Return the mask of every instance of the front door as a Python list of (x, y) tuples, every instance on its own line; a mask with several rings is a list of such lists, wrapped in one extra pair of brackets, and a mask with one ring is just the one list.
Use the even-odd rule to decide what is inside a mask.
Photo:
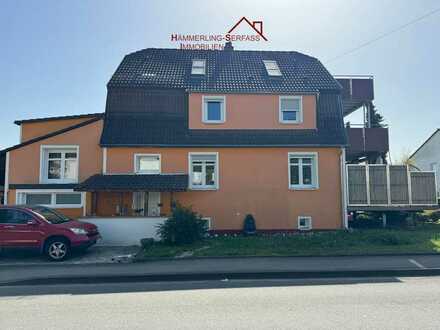
[(151, 216), (153, 217), (160, 216), (160, 192), (149, 192), (147, 193), (148, 197), (148, 209), (147, 216)]
[(144, 216), (148, 216), (153, 217), (160, 216), (160, 192), (133, 192), (133, 210), (135, 215)]

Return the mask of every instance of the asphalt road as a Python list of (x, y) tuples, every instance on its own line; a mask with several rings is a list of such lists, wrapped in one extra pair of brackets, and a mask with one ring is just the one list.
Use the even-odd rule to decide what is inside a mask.
[(215, 273), (225, 274), (236, 273), (298, 272), (314, 272), (321, 273), (327, 271), (358, 271), (362, 272), (369, 271), (440, 269), (440, 255), (390, 255), (388, 256), (362, 256), (340, 257), (264, 257), (242, 258), (210, 258), (166, 260), (128, 264), (70, 264), (59, 263), (28, 265), (0, 264), (0, 284), (37, 279), (42, 280), (37, 284), (47, 284), (49, 278), (65, 279), (65, 282), (70, 283), (73, 278), (84, 277), (90, 277), (92, 281), (99, 282), (99, 277), (110, 277), (114, 278), (113, 282), (122, 282), (124, 277), (131, 276), (139, 276), (175, 274), (186, 275), (196, 274), (199, 278), (192, 279), (203, 279), (203, 275)]
[(0, 329), (202, 329), (386, 329), (438, 329), (440, 322), (440, 277), (417, 278), (335, 279), (306, 280), (238, 281), (129, 283), (84, 285), (0, 287)]

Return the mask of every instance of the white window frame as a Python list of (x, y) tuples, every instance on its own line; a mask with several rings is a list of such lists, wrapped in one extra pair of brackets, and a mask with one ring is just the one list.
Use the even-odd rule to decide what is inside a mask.
[[(303, 122), (303, 99), (301, 95), (280, 95), (279, 98), (279, 122), (283, 124), (299, 124)], [(282, 107), (282, 100), (288, 100), (290, 99), (299, 100), (300, 106), (298, 112), (297, 119), (295, 120), (284, 120), (283, 117), (283, 113), (284, 111), (291, 112), (291, 110), (283, 110)]]
[[(40, 183), (78, 183), (79, 173), (80, 156), (79, 149), (79, 145), (40, 145), (40, 175), (39, 179)], [(76, 173), (76, 178), (72, 180), (66, 179), (48, 179), (47, 171), (48, 167), (48, 161), (49, 163), (48, 155), (51, 149), (59, 150), (68, 149), (74, 149), (77, 155), (76, 160), (77, 160)], [(63, 165), (60, 166), (63, 172)], [(46, 156), (47, 153), (47, 158)]]
[[(141, 153), (138, 153), (134, 154), (134, 173), (139, 174), (147, 175), (156, 174), (161, 174), (161, 154), (155, 154)], [(138, 159), (141, 157), (145, 157), (143, 156), (152, 157), (158, 157), (159, 159), (159, 172), (141, 171), (138, 167)]]
[[(319, 189), (319, 161), (317, 152), (289, 152), (287, 161), (288, 163), (288, 183), (289, 189), (294, 190), (315, 190)], [(291, 175), (290, 166), (291, 168), (290, 159), (293, 158), (308, 158), (308, 157), (312, 158), (312, 183), (313, 184), (305, 185), (302, 182), (302, 175), (303, 175), (301, 166), (299, 169), (299, 178), (300, 184), (291, 184)], [(300, 162), (301, 165), (301, 159)]]
[[(23, 205), (21, 198), (21, 194), (51, 194), (51, 203), (42, 205), (48, 207), (56, 209), (75, 208), (83, 208), (85, 204), (85, 192), (77, 192), (72, 189), (57, 189), (45, 190), (21, 189), (16, 191), (16, 205)], [(77, 193), (81, 195), (81, 204), (56, 204), (56, 195), (64, 193)]]
[[(219, 153), (217, 152), (189, 152), (188, 155), (188, 162), (189, 184), (189, 189), (194, 190), (218, 190), (219, 188)], [(195, 187), (192, 183), (192, 174), (193, 176), (192, 167), (192, 162), (191, 160), (192, 156), (196, 156), (199, 155), (215, 155), (216, 159), (215, 172), (215, 184), (214, 186), (206, 185), (195, 185)], [(202, 177), (206, 177), (204, 175), (204, 171), (202, 169)]]
[[(206, 60), (204, 59), (193, 59), (192, 61), (191, 74), (194, 75), (199, 75), (199, 76), (207, 74), (206, 73)], [(194, 70), (196, 68), (203, 68), (203, 73), (195, 73)], [(197, 65), (196, 67), (195, 64), (196, 61), (199, 61), (203, 63), (203, 65), (201, 66)]]
[[(311, 230), (312, 228), (312, 217), (310, 216), (305, 216), (301, 215), (299, 216), (298, 217), (298, 225), (297, 223), (298, 230), (304, 231)], [(308, 225), (304, 226), (302, 226), (301, 227), (300, 222), (302, 219), (306, 219), (304, 220), (308, 221)]]
[(207, 229), (208, 231), (212, 229), (212, 218), (210, 217), (202, 217), (202, 221), (203, 220), (207, 222)]
[[(202, 122), (208, 124), (218, 124), (225, 123), (226, 121), (226, 96), (222, 95), (207, 95), (202, 97)], [(208, 120), (208, 102), (211, 101), (220, 101), (221, 103), (221, 116), (220, 120)]]
[[(264, 65), (267, 73), (269, 76), (278, 77), (282, 76), (281, 70), (280, 69), (276, 60), (263, 60)], [(269, 65), (273, 65), (276, 67), (272, 68), (268, 68)]]

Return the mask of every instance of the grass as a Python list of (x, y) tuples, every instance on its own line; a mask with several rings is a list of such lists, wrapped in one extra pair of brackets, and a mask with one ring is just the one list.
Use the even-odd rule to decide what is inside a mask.
[(425, 253), (440, 253), (440, 225), (433, 224), (420, 226), (413, 229), (375, 229), (355, 230), (351, 232), (344, 231), (318, 232), (284, 235), (264, 235), (249, 237), (239, 236), (223, 236), (209, 238), (191, 245), (181, 246), (169, 246), (158, 242), (142, 249), (138, 256), (138, 260), (145, 260), (164, 257), (177, 257), (183, 254), (190, 256), (310, 256), (349, 255), (380, 254)]

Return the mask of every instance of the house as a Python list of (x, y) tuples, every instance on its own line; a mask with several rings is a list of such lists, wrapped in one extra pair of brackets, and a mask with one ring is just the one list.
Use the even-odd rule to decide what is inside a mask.
[(221, 51), (162, 49), (147, 49), (126, 55), (109, 82), (105, 114), (32, 119), (17, 121), (21, 129), (21, 143), (6, 150), (5, 203), (47, 204), (73, 217), (121, 218), (134, 217), (162, 217), (168, 215), (175, 202), (191, 206), (209, 220), (210, 229), (218, 232), (242, 230), (244, 215), (253, 213), (259, 230), (339, 229), (346, 227), (343, 194), (344, 152), (347, 141), (342, 115), (341, 86), (317, 59), (297, 52), (279, 51), (238, 51), (229, 44)]
[[(431, 135), (424, 143), (413, 152), (409, 158), (412, 167), (418, 170), (427, 171), (431, 171), (435, 173), (437, 177), (440, 173), (440, 129), (436, 129)], [(440, 186), (437, 180), (436, 185), (437, 196), (440, 196)]]

